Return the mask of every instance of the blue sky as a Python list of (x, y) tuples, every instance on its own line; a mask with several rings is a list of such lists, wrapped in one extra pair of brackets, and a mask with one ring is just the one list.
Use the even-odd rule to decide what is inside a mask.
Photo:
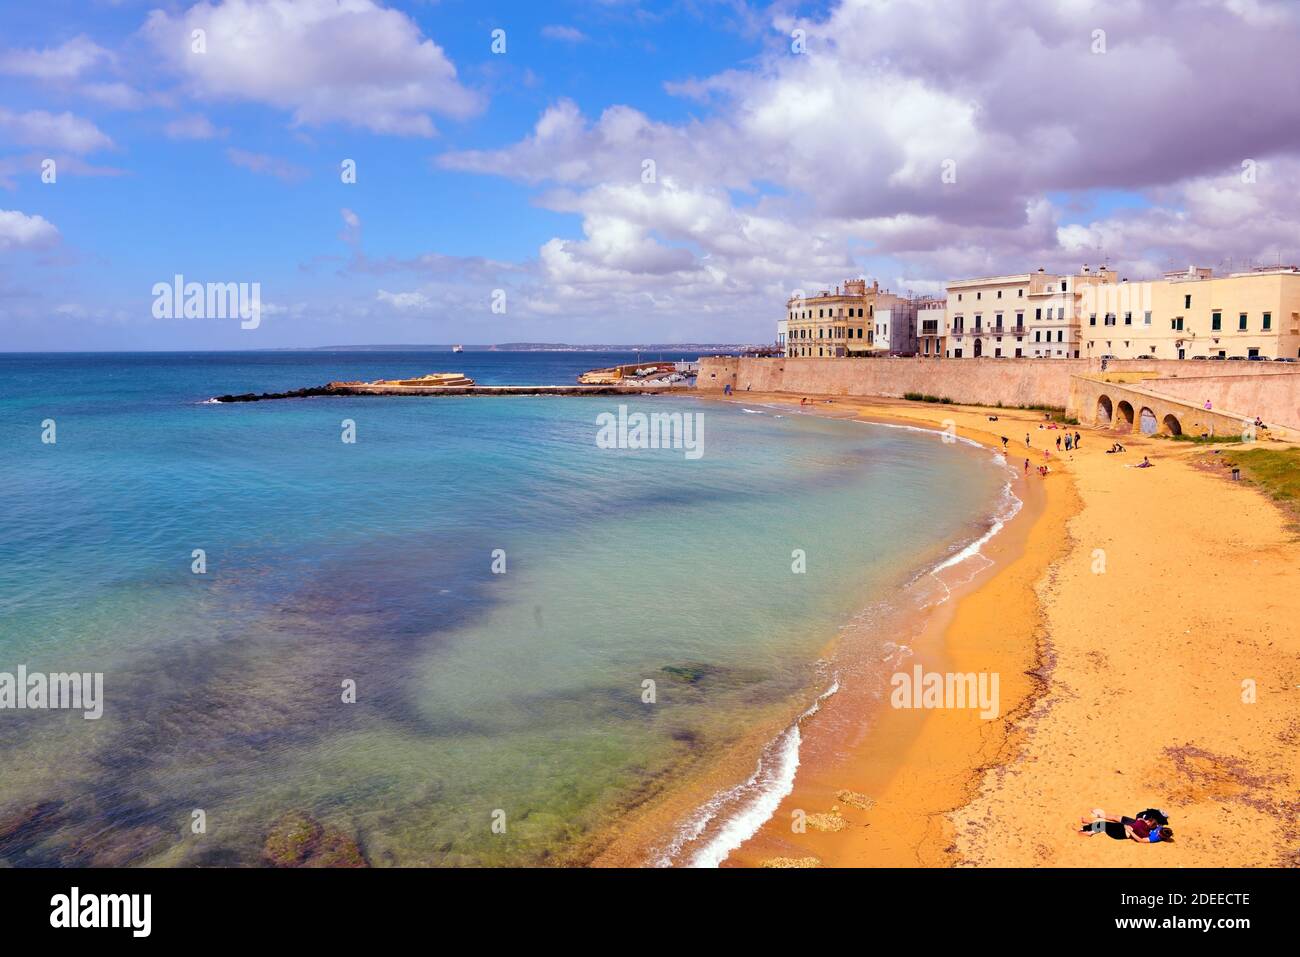
[[(819, 4), (610, 0), (544, 3), (225, 0), (164, 3), (100, 0), (0, 7), (0, 348), (251, 348), (371, 342), (615, 341), (767, 341), (787, 292), (865, 274), (891, 287), (937, 292), (948, 278), (1042, 266), (1065, 269), (1104, 255), (1136, 275), (1175, 260), (1286, 254), (1292, 209), (1261, 225), (1258, 203), (1293, 184), (1295, 134), (1285, 133), (1298, 71), (1268, 56), (1297, 39), (1296, 19), (1283, 5), (1180, 2), (1203, 15), (1171, 29), (1158, 5), (1114, 3), (1039, 5), (1001, 0), (1004, 56), (986, 63), (967, 49), (987, 48), (987, 22), (948, 0)], [(160, 320), (151, 315), (153, 285), (178, 273), (198, 282), (259, 282), (266, 310), (255, 331), (224, 320)], [(1272, 113), (1230, 94), (1233, 78), (1201, 58), (1206, 51), (1266, 63), (1259, 78), (1282, 92)], [(1243, 156), (1269, 171), (1255, 191), (1230, 193)], [(1016, 68), (1049, 56), (1059, 72), (1029, 92)], [(1203, 115), (1177, 126), (1159, 119), (1198, 95)], [(1107, 25), (1113, 49), (1102, 59), (1088, 49), (1093, 23)], [(935, 171), (951, 157), (963, 175), (942, 187)], [(341, 160), (357, 161), (357, 183), (340, 182)], [(41, 182), (44, 159), (56, 161), (57, 182)], [(188, 46), (194, 27), (205, 31), (201, 56)], [(1229, 122), (1228, 144), (1203, 137)], [(490, 310), (495, 291), (505, 290), (505, 313)], [(505, 53), (491, 50), (496, 29), (505, 30)]]

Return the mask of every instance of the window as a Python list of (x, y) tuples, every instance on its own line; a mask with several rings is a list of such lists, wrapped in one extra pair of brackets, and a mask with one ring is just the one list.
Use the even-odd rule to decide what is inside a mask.
[(1248, 348), (1248, 357), (1257, 357), (1261, 354), (1259, 348)]
[(977, 300), (981, 300), (982, 298), (982, 292), (977, 291)]
[(1264, 331), (1269, 331), (1271, 328), (1271, 312), (1263, 312), (1262, 327)]
[(1239, 331), (1243, 331), (1247, 330), (1248, 324), (1247, 314), (1242, 312), (1239, 316), (1239, 323), (1238, 327)]
[(998, 290), (997, 293), (997, 298), (1000, 299), (1002, 298), (1002, 290)]
[(995, 349), (995, 357), (1001, 357), (1002, 355), (1002, 350), (1000, 347)]
[(1024, 293), (1024, 289), (1019, 289), (1017, 290), (1018, 294), (1018, 298), (1023, 298)]
[(1143, 324), (1149, 327), (1152, 323), (1152, 312), (1148, 310), (1144, 312), (1144, 320)]
[(1037, 308), (1035, 312), (1035, 320), (1042, 320), (1042, 308)]
[(1185, 294), (1185, 309), (1190, 309), (1192, 302), (1192, 296), (1189, 294)]
[(1065, 317), (1064, 312), (1065, 312), (1064, 307), (1059, 307), (1057, 311), (1057, 319), (1062, 321)]
[(1183, 331), (1184, 327), (1184, 317), (1179, 317), (1171, 321), (1171, 328), (1176, 331)]
[(1222, 314), (1218, 311), (1214, 311), (1212, 314), (1212, 331), (1220, 331), (1222, 327)]
[(1132, 325), (1132, 312), (1126, 312), (1124, 318), (1124, 324), (1127, 326)]
[(1041, 330), (1035, 329), (1035, 342), (1041, 342)]
[(1057, 337), (1057, 342), (1063, 342), (1064, 330), (1058, 330)]
[(957, 295), (957, 299), (959, 302), (962, 301), (963, 295), (964, 294), (958, 293)]
[(1090, 326), (1095, 326), (1097, 317), (1096, 314), (1090, 314), (1089, 322)]
[(1001, 330), (1003, 326), (1003, 313), (997, 312), (995, 315), (995, 329)]

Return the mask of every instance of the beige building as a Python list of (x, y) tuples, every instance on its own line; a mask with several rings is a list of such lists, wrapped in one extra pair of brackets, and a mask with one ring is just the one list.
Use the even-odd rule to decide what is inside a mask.
[(916, 301), (917, 354), (924, 357), (944, 357), (947, 347), (946, 301), (942, 299), (922, 299)]
[(859, 355), (909, 354), (915, 351), (915, 312), (910, 300), (883, 290), (875, 280), (868, 286), (864, 279), (851, 279), (832, 290), (823, 291), (814, 296), (795, 296), (787, 301), (785, 318), (778, 322), (777, 343), (785, 356), (836, 357)]
[(1083, 319), (1083, 356), (1091, 358), (1132, 358), (1228, 360), (1300, 359), (1300, 269), (1293, 266), (1266, 267), (1216, 278), (1209, 268), (1190, 267), (1184, 271), (1167, 273), (1162, 279), (1120, 284), (1085, 305)]
[(1077, 275), (1048, 274), (1041, 268), (1033, 273), (958, 280), (947, 285), (947, 338), (942, 355), (949, 358), (1077, 358), (1081, 357), (1079, 303), (1094, 288), (1115, 284), (1115, 274), (1104, 266), (1093, 273), (1086, 264)]

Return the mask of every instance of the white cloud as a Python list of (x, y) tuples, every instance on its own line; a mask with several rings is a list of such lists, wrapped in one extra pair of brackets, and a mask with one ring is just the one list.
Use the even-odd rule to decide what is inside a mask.
[(225, 134), (225, 130), (218, 130), (207, 117), (201, 114), (193, 114), (179, 117), (167, 123), (164, 128), (165, 134), (168, 138), (182, 140), (205, 140), (212, 139)]
[(349, 208), (344, 207), (339, 211), (344, 223), (344, 227), (339, 236), (342, 241), (354, 245), (360, 242), (361, 236), (361, 221), (359, 216)]
[(47, 220), (38, 215), (28, 215), (20, 211), (0, 209), (0, 249), (23, 248), (41, 248), (56, 244), (60, 238), (57, 228)]
[(0, 73), (29, 77), (45, 80), (73, 79), (103, 63), (113, 62), (114, 55), (82, 34), (57, 47), (38, 50), (11, 50), (0, 54)]
[(91, 122), (67, 112), (56, 114), (38, 110), (19, 113), (0, 107), (0, 133), (22, 145), (47, 148), (81, 154), (107, 149), (113, 146), (112, 140)]
[[(770, 47), (746, 67), (666, 85), (669, 92), (693, 97), (706, 107), (699, 118), (663, 123), (630, 106), (615, 105), (590, 119), (565, 99), (545, 108), (529, 135), (502, 149), (446, 152), (435, 160), (442, 168), (496, 175), (541, 186), (540, 205), (580, 216), (582, 238), (555, 236), (539, 249), (537, 299), (626, 317), (688, 309), (691, 315), (773, 314), (786, 289), (829, 284), (865, 269), (896, 289), (934, 290), (948, 278), (1102, 261), (1135, 272), (1165, 267), (1165, 260), (1217, 263), (1221, 258), (1297, 258), (1300, 244), (1300, 79), (1292, 52), (1300, 47), (1300, 5), (1250, 0), (1094, 0), (1057, 4), (1003, 0), (977, 5), (961, 0), (845, 0), (823, 15), (799, 19), (777, 12)], [(1077, 214), (1048, 198), (1057, 194), (1109, 209), (1096, 191), (1118, 191), (1139, 200), (1101, 213), (1090, 224), (1068, 224)], [(1244, 157), (1271, 161), (1272, 171), (1249, 191), (1236, 173)], [(808, 53), (791, 52), (790, 32), (806, 30)], [(1093, 53), (1093, 29), (1106, 29), (1106, 53)], [(653, 160), (654, 181), (641, 182), (645, 160)], [(957, 180), (941, 179), (949, 160)]]
[(571, 43), (578, 43), (588, 40), (586, 34), (574, 27), (566, 25), (547, 25), (542, 28), (541, 34), (544, 38)]
[(423, 293), (417, 291), (393, 293), (380, 289), (376, 296), (377, 301), (385, 303), (400, 311), (427, 311), (432, 305), (432, 301)]
[[(340, 123), (388, 134), (430, 136), (436, 132), (430, 114), (464, 118), (481, 109), (481, 98), (458, 81), (456, 69), (441, 47), (421, 33), (419, 26), (403, 12), (383, 8), (370, 0), (264, 0), (226, 0), (216, 3), (204, 1), (175, 16), (159, 9), (151, 12), (142, 31), (170, 68), (181, 74), (189, 90), (201, 99), (254, 101), (292, 112), (294, 125), (312, 126)], [(206, 53), (191, 52), (191, 34), (196, 28), (205, 31)]]
[(309, 172), (305, 169), (282, 159), (268, 155), (231, 147), (226, 150), (227, 157), (232, 164), (256, 174), (272, 176), (286, 182), (297, 182), (309, 177)]

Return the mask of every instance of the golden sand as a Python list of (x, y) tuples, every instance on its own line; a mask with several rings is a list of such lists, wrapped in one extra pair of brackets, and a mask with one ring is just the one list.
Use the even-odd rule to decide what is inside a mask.
[[(1133, 435), (1123, 437), (1128, 453), (1105, 455), (1115, 435), (1081, 428), (1082, 448), (1072, 456), (1055, 451), (1058, 430), (1040, 429), (1041, 413), (839, 397), (803, 411), (940, 427), (952, 419), (961, 435), (998, 448), (1006, 434), (1013, 464), (1029, 455), (1031, 471), (1015, 483), (1026, 508), (984, 550), (996, 564), (928, 613), (914, 649), (927, 670), (999, 673), (1002, 714), (983, 721), (974, 710), (903, 710), (872, 702), (848, 685), (803, 726), (804, 756), (792, 792), (768, 823), (726, 862), (740, 867), (816, 861), (824, 866), (1182, 866), (1297, 865), (1300, 860), (1300, 547), (1292, 521), (1258, 491), (1194, 464), (1206, 448)], [(1151, 845), (1076, 835), (1080, 816), (1095, 808), (1128, 816), (1149, 805), (1165, 809), (1175, 830), (1175, 843)], [(818, 814), (843, 818), (842, 829), (796, 828), (791, 822)], [(742, 400), (798, 404), (798, 397), (745, 393)], [(1052, 473), (1037, 475), (1046, 447)], [(1132, 467), (1149, 455), (1155, 468)]]

